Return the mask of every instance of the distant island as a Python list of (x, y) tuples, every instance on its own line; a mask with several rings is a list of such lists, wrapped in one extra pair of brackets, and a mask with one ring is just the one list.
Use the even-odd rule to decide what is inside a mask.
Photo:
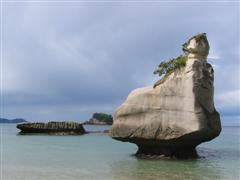
[(113, 119), (112, 115), (107, 114), (103, 113), (94, 113), (91, 119), (83, 123), (85, 125), (112, 125), (113, 123)]
[(20, 123), (27, 122), (27, 121), (21, 118), (11, 119), (12, 120), (4, 118), (0, 118), (0, 123)]

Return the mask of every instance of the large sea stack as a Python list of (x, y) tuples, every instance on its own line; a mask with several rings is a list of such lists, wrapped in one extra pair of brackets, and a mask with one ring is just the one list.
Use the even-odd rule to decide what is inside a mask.
[(197, 157), (196, 146), (203, 142), (209, 141), (218, 136), (221, 131), (220, 117), (214, 106), (214, 87), (213, 83), (214, 77), (214, 72), (212, 66), (207, 62), (207, 58), (209, 51), (209, 45), (205, 32), (190, 38), (183, 46), (184, 55), (183, 56), (186, 60), (184, 66), (173, 69), (165, 74), (163, 78), (154, 84), (154, 86), (145, 87), (133, 90), (128, 96), (126, 100), (116, 111), (113, 116), (114, 120), (113, 126), (110, 130), (110, 136), (117, 140), (135, 143), (138, 147), (137, 155), (154, 155), (183, 158)]
[(20, 134), (41, 134), (60, 135), (81, 135), (86, 133), (82, 125), (82, 124), (75, 122), (50, 122), (46, 123), (29, 123), (19, 124), (18, 123), (17, 128), (21, 130)]

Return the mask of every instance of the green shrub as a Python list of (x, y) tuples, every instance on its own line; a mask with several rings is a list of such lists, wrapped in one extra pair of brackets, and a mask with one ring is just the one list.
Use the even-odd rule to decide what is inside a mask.
[(110, 122), (110, 123), (113, 122), (113, 118), (112, 115), (110, 115), (103, 113), (94, 113), (92, 117), (95, 119), (98, 119), (99, 121)]
[(187, 57), (183, 55), (181, 55), (176, 58), (168, 60), (169, 61), (164, 61), (160, 63), (157, 70), (153, 72), (155, 73), (153, 74), (158, 74), (160, 76), (168, 74), (174, 71), (175, 70), (185, 66), (186, 65)]

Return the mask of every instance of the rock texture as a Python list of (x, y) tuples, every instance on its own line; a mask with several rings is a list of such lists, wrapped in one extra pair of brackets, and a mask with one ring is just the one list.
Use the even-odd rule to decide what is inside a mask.
[(81, 135), (86, 133), (82, 125), (83, 124), (81, 124), (74, 122), (49, 122), (47, 123), (29, 123), (19, 124), (18, 123), (17, 128), (21, 130), (20, 134), (45, 134), (62, 135)]
[(209, 49), (209, 45), (205, 33), (192, 37), (188, 42), (183, 45), (183, 50), (187, 58), (186, 66), (176, 70), (165, 76), (163, 80), (158, 81), (154, 86), (145, 87), (137, 89), (131, 92), (124, 103), (118, 108), (114, 114), (114, 122), (109, 135), (116, 140), (127, 141), (135, 144), (139, 147), (137, 155), (148, 154), (172, 157), (181, 157), (185, 158), (197, 156), (195, 147), (201, 143), (212, 139), (218, 136), (221, 131), (220, 117), (214, 106), (213, 96), (214, 94), (214, 85), (213, 87), (214, 72), (212, 66), (207, 61), (207, 57)]
[(91, 118), (91, 119), (83, 123), (85, 125), (112, 125), (112, 122), (105, 121), (93, 118)]

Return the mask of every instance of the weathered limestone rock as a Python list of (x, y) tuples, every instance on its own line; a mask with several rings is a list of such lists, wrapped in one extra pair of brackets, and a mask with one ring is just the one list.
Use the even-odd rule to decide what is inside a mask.
[(29, 123), (19, 124), (18, 123), (17, 128), (21, 130), (20, 134), (45, 134), (64, 135), (81, 135), (86, 133), (82, 125), (82, 124), (75, 122), (50, 122), (46, 123)]
[(135, 144), (139, 147), (137, 154), (144, 154), (161, 155), (173, 157), (197, 157), (195, 147), (201, 143), (212, 139), (219, 135), (221, 131), (221, 126), (219, 113), (215, 110), (213, 98), (214, 93), (213, 80), (213, 68), (207, 61), (207, 57), (209, 49), (208, 41), (204, 33), (192, 37), (188, 42), (183, 45), (183, 49), (187, 58), (186, 66), (176, 70), (167, 75), (164, 80), (154, 86), (151, 86), (137, 89), (131, 92), (125, 102), (118, 108), (114, 114), (114, 122), (109, 135), (116, 140), (127, 141)]

